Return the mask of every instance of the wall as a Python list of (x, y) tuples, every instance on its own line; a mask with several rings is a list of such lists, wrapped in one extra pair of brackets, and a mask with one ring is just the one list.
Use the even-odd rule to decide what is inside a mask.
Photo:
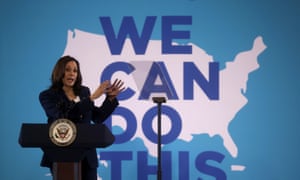
[[(18, 142), (19, 131), (22, 123), (46, 123), (46, 117), (38, 101), (38, 93), (49, 86), (52, 68), (58, 58), (67, 53), (77, 58), (81, 62), (85, 84), (93, 90), (101, 80), (120, 78), (126, 82), (127, 89), (120, 97), (120, 106), (112, 117), (106, 122), (118, 139), (110, 148), (96, 150), (100, 156), (99, 179), (156, 179), (156, 106), (150, 98), (155, 95), (165, 95), (168, 101), (163, 106), (163, 179), (181, 180), (185, 179), (296, 179), (299, 154), (298, 128), (300, 124), (299, 109), (299, 82), (298, 59), (300, 36), (299, 14), (300, 6), (296, 1), (236, 1), (223, 2), (192, 0), (159, 1), (133, 0), (91, 1), (87, 2), (73, 1), (31, 1), (0, 1), (0, 52), (1, 106), (0, 115), (1, 165), (0, 178), (17, 180), (36, 179), (51, 179), (48, 169), (39, 166), (42, 150), (32, 148), (21, 148)], [(124, 44), (120, 40), (108, 35), (109, 31), (129, 37)], [(116, 42), (108, 45), (107, 39)]]

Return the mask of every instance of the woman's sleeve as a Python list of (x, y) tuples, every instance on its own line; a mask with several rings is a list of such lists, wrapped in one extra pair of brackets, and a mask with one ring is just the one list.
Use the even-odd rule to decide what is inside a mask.
[[(74, 108), (73, 111), (79, 111), (78, 113), (84, 114), (89, 113), (87, 114), (91, 113), (91, 120), (96, 123), (101, 123), (107, 119), (112, 113), (118, 105), (118, 101), (116, 99), (112, 101), (110, 101), (107, 97), (104, 101), (103, 104), (99, 107), (95, 106), (94, 101), (93, 102), (90, 98), (90, 92), (89, 88), (86, 88), (82, 89), (82, 94), (80, 102), (76, 103), (77, 108)], [(72, 114), (74, 114), (77, 112), (72, 112)]]
[(119, 104), (117, 99), (116, 98), (113, 100), (112, 101), (110, 100), (106, 97), (104, 101), (100, 107), (98, 107), (94, 106), (92, 116), (93, 116), (92, 118), (95, 123), (101, 123), (105, 121), (113, 112)]
[(51, 123), (56, 120), (63, 117), (64, 115), (62, 110), (60, 109), (63, 108), (63, 102), (59, 102), (59, 99), (57, 95), (56, 95), (52, 92), (48, 90), (45, 91), (41, 92), (39, 96), (39, 100), (48, 118), (48, 123)]

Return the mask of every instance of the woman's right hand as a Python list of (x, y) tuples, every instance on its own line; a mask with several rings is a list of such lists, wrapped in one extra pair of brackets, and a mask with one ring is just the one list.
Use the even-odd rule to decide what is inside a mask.
[(107, 80), (103, 82), (102, 82), (90, 97), (91, 100), (93, 101), (100, 97), (102, 94), (106, 93), (106, 91), (110, 86), (110, 82), (111, 81)]

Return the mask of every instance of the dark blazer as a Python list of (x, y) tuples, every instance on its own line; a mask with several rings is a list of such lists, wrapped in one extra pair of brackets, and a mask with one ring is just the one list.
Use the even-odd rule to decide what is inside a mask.
[[(79, 97), (80, 97), (80, 101), (76, 103), (74, 101), (70, 101), (65, 94), (63, 90), (56, 90), (48, 89), (40, 93), (39, 98), (40, 102), (42, 106), (45, 111), (48, 118), (48, 123), (51, 123), (58, 119), (63, 118), (69, 119), (75, 123), (90, 123), (92, 122), (97, 123), (101, 123), (105, 121), (112, 113), (118, 105), (117, 99), (110, 101), (107, 97), (103, 103), (100, 107), (96, 107), (93, 101), (90, 100), (90, 91), (88, 87), (82, 86)], [(84, 160), (87, 161), (89, 166), (93, 168), (98, 166), (98, 161), (95, 147), (91, 149), (87, 150)], [(47, 167), (51, 167), (52, 163), (45, 153), (44, 154), (41, 162), (41, 166)]]

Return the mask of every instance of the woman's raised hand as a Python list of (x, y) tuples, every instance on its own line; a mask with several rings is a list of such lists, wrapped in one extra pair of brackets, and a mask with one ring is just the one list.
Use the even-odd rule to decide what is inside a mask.
[(123, 81), (116, 79), (113, 84), (109, 86), (106, 90), (106, 93), (110, 101), (111, 100), (112, 100), (117, 97), (119, 93), (123, 91), (126, 88), (122, 86), (124, 85), (124, 82)]

